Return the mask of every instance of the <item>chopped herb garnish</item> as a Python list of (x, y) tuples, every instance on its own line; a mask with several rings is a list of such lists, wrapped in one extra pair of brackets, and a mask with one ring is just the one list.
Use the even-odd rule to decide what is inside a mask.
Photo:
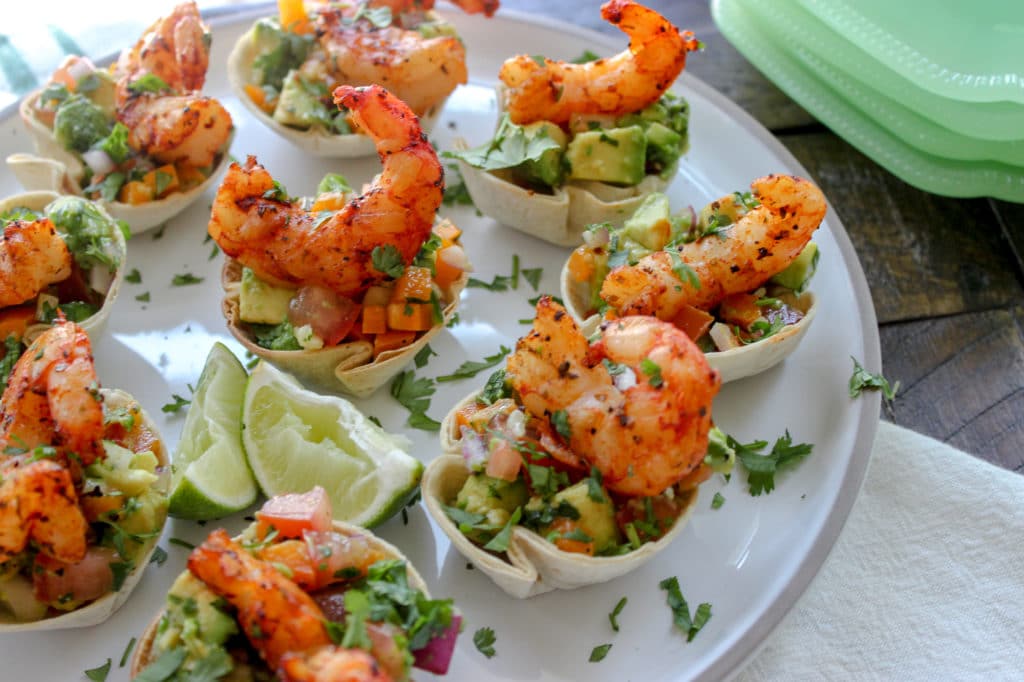
[(582, 64), (598, 60), (600, 56), (588, 49), (572, 60), (572, 63), (578, 64)]
[(523, 276), (530, 284), (533, 290), (537, 291), (543, 272), (543, 268), (525, 268), (521, 271)]
[(449, 158), (458, 158), (475, 167), (484, 170), (495, 170), (514, 167), (528, 161), (537, 161), (550, 149), (561, 149), (559, 142), (546, 134), (527, 134), (524, 127), (512, 124), (507, 113), (502, 119), (492, 140), (478, 147), (469, 150), (453, 152), (443, 152), (442, 156)]
[(564, 410), (557, 410), (551, 414), (551, 422), (556, 432), (562, 436), (568, 442), (571, 438), (571, 426), (570, 428), (568, 413)]
[(136, 296), (135, 300), (140, 302), (147, 303), (151, 301), (151, 296), (149, 291), (143, 293)]
[(404, 272), (405, 268), (404, 260), (396, 247), (390, 244), (382, 246), (375, 246), (371, 253), (371, 258), (374, 269), (380, 272), (396, 279), (400, 278)]
[(171, 544), (179, 546), (189, 550), (195, 549), (195, 545), (185, 540), (176, 537), (172, 537), (167, 541)]
[(136, 268), (133, 268), (130, 272), (125, 275), (124, 280), (129, 283), (136, 284), (141, 283), (142, 279), (140, 271)]
[(602, 661), (613, 646), (614, 645), (610, 644), (597, 645), (592, 651), (588, 660), (592, 663)]
[(660, 388), (664, 383), (661, 367), (649, 358), (644, 358), (641, 362), (641, 370), (648, 378), (648, 383), (654, 388)]
[(185, 646), (166, 650), (161, 656), (151, 663), (138, 675), (133, 678), (133, 682), (164, 682), (170, 679), (181, 666), (187, 653)]
[(109, 657), (104, 664), (96, 668), (85, 670), (84, 673), (86, 677), (94, 682), (105, 682), (113, 663)]
[(587, 480), (588, 486), (588, 497), (593, 501), (600, 504), (605, 502), (605, 496), (603, 492), (603, 477), (600, 471), (596, 467), (592, 467), (590, 476)]
[(164, 91), (171, 91), (170, 87), (164, 80), (152, 73), (148, 73), (140, 78), (132, 82), (127, 86), (129, 91), (136, 94), (145, 93), (156, 93)]
[(490, 283), (476, 278), (469, 278), (466, 286), (469, 288), (481, 288), (497, 292), (507, 291), (511, 283), (511, 277), (502, 275), (495, 275)]
[(437, 431), (440, 427), (440, 423), (427, 416), (426, 412), (430, 406), (430, 397), (437, 391), (433, 381), (426, 377), (416, 378), (413, 370), (408, 370), (396, 376), (391, 385), (390, 390), (391, 395), (411, 413), (406, 422), (408, 426), (429, 431)]
[(473, 201), (459, 169), (457, 165), (449, 164), (447, 174), (450, 179), (446, 184), (442, 200), (444, 205), (463, 205), (474, 206)]
[(374, 423), (377, 426), (383, 428), (381, 421), (377, 417), (372, 415), (368, 415), (367, 418), (370, 422)]
[(659, 587), (667, 592), (667, 602), (672, 611), (674, 623), (678, 629), (687, 635), (687, 642), (691, 641), (711, 617), (711, 606), (708, 602), (700, 604), (692, 620), (687, 602), (681, 593), (677, 577), (670, 577), (660, 582)]
[(208, 256), (208, 260), (212, 260), (218, 256), (220, 252), (220, 248), (217, 244), (213, 244), (210, 252)]
[(414, 357), (414, 362), (417, 369), (424, 367), (428, 363), (430, 356), (436, 356), (437, 354), (428, 343), (419, 351), (418, 351)]
[(531, 55), (530, 58), (542, 68), (546, 66), (546, 58), (542, 55)]
[(120, 590), (129, 574), (134, 570), (135, 566), (133, 561), (125, 561), (121, 562), (112, 562), (108, 564), (113, 575), (113, 584), (112, 588), (115, 593)]
[(788, 429), (784, 435), (777, 439), (768, 455), (760, 454), (768, 445), (767, 441), (760, 440), (744, 444), (738, 442), (732, 436), (727, 436), (727, 443), (730, 448), (734, 449), (738, 460), (747, 472), (750, 495), (756, 496), (771, 492), (775, 487), (775, 474), (783, 468), (793, 466), (812, 452), (813, 445), (804, 443), (793, 445)]
[(119, 668), (123, 668), (126, 664), (129, 656), (135, 645), (137, 640), (133, 636), (129, 641), (123, 653), (119, 664)]
[(181, 274), (176, 274), (172, 279), (172, 286), (184, 286), (198, 284), (204, 281), (204, 278), (196, 276), (191, 273), (185, 273)]
[(453, 381), (473, 377), (480, 372), (496, 365), (511, 351), (508, 347), (502, 345), (497, 353), (485, 357), (483, 361), (467, 361), (462, 363), (453, 373), (437, 377), (436, 381), (440, 383)]
[(718, 492), (716, 492), (713, 497), (711, 504), (711, 508), (716, 510), (722, 507), (725, 502), (725, 498)]
[(167, 559), (168, 555), (166, 551), (160, 546), (156, 546), (150, 558), (150, 563), (156, 563), (158, 566), (162, 566)]
[(492, 628), (486, 627), (482, 627), (475, 632), (473, 636), (473, 641), (478, 651), (489, 659), (495, 656), (496, 652), (493, 645), (496, 643), (496, 636)]
[(539, 300), (545, 296), (547, 296), (553, 301), (557, 303), (562, 306), (564, 306), (563, 300), (559, 297), (551, 295), (544, 294), (540, 294), (528, 300), (529, 304), (534, 307), (538, 304)]
[(172, 394), (172, 402), (164, 404), (161, 409), (165, 413), (169, 413), (176, 414), (184, 407), (190, 404), (192, 400), (185, 399), (177, 394)]
[(627, 597), (623, 596), (617, 603), (613, 610), (609, 615), (609, 621), (614, 632), (618, 632), (620, 628), (617, 619), (626, 605), (628, 601)]
[(856, 399), (865, 390), (880, 390), (885, 400), (891, 403), (895, 398), (901, 384), (898, 380), (891, 387), (888, 380), (880, 373), (876, 374), (869, 372), (861, 366), (857, 359), (850, 356), (855, 366), (849, 381), (849, 396)]
[(695, 289), (699, 290), (701, 287), (699, 278), (693, 269), (683, 261), (677, 250), (670, 249), (666, 252), (669, 253), (672, 264), (672, 270), (680, 282), (689, 284)]
[(485, 550), (497, 552), (503, 552), (507, 551), (513, 527), (518, 523), (522, 515), (522, 507), (517, 507), (506, 524), (484, 547)]

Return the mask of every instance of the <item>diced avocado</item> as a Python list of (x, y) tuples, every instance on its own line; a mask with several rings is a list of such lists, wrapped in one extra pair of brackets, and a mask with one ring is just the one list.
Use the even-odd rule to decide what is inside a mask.
[(108, 71), (98, 70), (89, 75), (90, 90), (83, 93), (110, 118), (114, 118), (116, 109), (116, 83)]
[(148, 490), (159, 478), (156, 474), (141, 468), (132, 468), (131, 464), (136, 455), (131, 451), (111, 441), (104, 441), (105, 458), (90, 465), (90, 472), (93, 472), (109, 486), (129, 496), (138, 496)]
[(700, 234), (711, 228), (728, 226), (738, 221), (749, 210), (745, 204), (737, 202), (735, 193), (722, 198), (705, 205), (698, 214), (697, 227)]
[(86, 97), (75, 93), (58, 107), (54, 120), (54, 135), (57, 142), (65, 149), (81, 153), (87, 151), (97, 142), (109, 135), (112, 124), (106, 113)]
[(787, 268), (770, 278), (770, 281), (798, 292), (802, 292), (807, 286), (816, 269), (820, 255), (816, 242), (810, 241), (804, 248), (799, 255)]
[(569, 144), (566, 153), (566, 160), (569, 166), (569, 178), (577, 180), (591, 180), (622, 185), (637, 185), (646, 175), (645, 169), (647, 140), (640, 125), (630, 127), (590, 131), (578, 133)]
[[(584, 480), (569, 487), (555, 494), (551, 502), (551, 507), (558, 507), (563, 501), (571, 505), (579, 512), (580, 518), (575, 522), (579, 530), (594, 541), (595, 554), (622, 541), (615, 517), (615, 510), (610, 498), (606, 492), (602, 493), (603, 500), (599, 503), (590, 497), (588, 481)], [(542, 534), (547, 534), (551, 529), (542, 529)]]
[(259, 279), (251, 269), (244, 267), (242, 275), (239, 301), (240, 305), (239, 314), (241, 320), (246, 322), (276, 325), (284, 321), (287, 317), (289, 303), (295, 294), (295, 290), (271, 285)]
[(155, 454), (150, 451), (145, 451), (140, 453), (136, 453), (132, 458), (130, 464), (131, 468), (147, 471), (154, 474), (159, 463)]
[(558, 143), (559, 147), (545, 150), (537, 160), (527, 160), (514, 168), (514, 174), (527, 183), (531, 184), (535, 183), (550, 187), (559, 186), (562, 182), (564, 170), (562, 161), (568, 141), (568, 136), (558, 125), (545, 121), (540, 121), (522, 126), (524, 134), (528, 140), (547, 137)]
[[(470, 513), (484, 515), (491, 527), (500, 528), (507, 523), (513, 511), (528, 500), (528, 491), (521, 477), (514, 482), (510, 482), (490, 477), (482, 473), (470, 475), (456, 497), (456, 506)], [(486, 541), (487, 537), (475, 538), (469, 535), (470, 539)]]
[(681, 156), (684, 148), (684, 137), (678, 133), (657, 122), (650, 124), (646, 129), (648, 146), (647, 151), (647, 170), (652, 173), (659, 174), (671, 169)]
[(301, 128), (308, 128), (314, 125), (328, 126), (331, 119), (331, 115), (316, 92), (297, 70), (291, 70), (284, 79), (282, 89), (272, 118), (285, 125)]
[(263, 19), (258, 22), (250, 34), (253, 47), (256, 56), (253, 62), (252, 81), (259, 85), (281, 89), (283, 81), (290, 71), (299, 67), (305, 60), (313, 41), (313, 36), (293, 33), (283, 31), (277, 21), (272, 19)]
[(282, 31), (278, 23), (275, 19), (267, 18), (258, 20), (251, 31), (251, 39), (254, 51), (260, 55), (269, 53), (276, 49), (280, 44), (282, 40)]
[(652, 193), (646, 197), (631, 217), (624, 222), (622, 230), (623, 235), (639, 243), (651, 251), (663, 249), (671, 234), (671, 225), (670, 218), (671, 210), (668, 197), (660, 193)]
[(453, 25), (444, 21), (426, 21), (416, 26), (415, 29), (423, 38), (428, 39), (439, 37), (457, 37), (457, 33)]
[(204, 659), (215, 647), (219, 647), (239, 630), (235, 620), (217, 608), (218, 598), (206, 585), (186, 570), (173, 583), (168, 593), (164, 624), (156, 644), (157, 650), (168, 650), (182, 645), (188, 650), (188, 659)]

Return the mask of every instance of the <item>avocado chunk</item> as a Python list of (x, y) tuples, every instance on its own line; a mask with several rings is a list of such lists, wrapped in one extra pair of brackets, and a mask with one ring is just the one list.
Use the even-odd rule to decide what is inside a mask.
[(820, 255), (816, 242), (810, 241), (792, 263), (784, 270), (771, 277), (769, 281), (793, 290), (799, 293), (805, 290), (816, 269)]
[[(321, 94), (317, 86), (322, 84), (312, 82), (305, 78), (297, 70), (293, 70), (285, 77), (273, 116), (274, 120), (285, 125), (305, 129), (317, 125), (326, 127), (330, 126), (332, 116), (320, 99)], [(325, 93), (327, 86), (323, 86)]]
[(622, 185), (635, 185), (642, 181), (646, 174), (645, 168), (647, 147), (647, 140), (642, 128), (638, 125), (628, 127), (589, 131), (578, 133), (569, 144), (566, 153), (566, 160), (569, 166), (569, 180), (591, 180)]
[(264, 19), (257, 22), (250, 34), (251, 43), (256, 56), (253, 62), (252, 80), (259, 85), (281, 89), (283, 81), (291, 70), (298, 68), (305, 60), (313, 42), (313, 36), (297, 34), (282, 30), (277, 21), (272, 19)]
[(661, 174), (672, 169), (682, 155), (685, 140), (683, 136), (660, 123), (650, 123), (646, 130), (648, 144), (646, 162), (647, 171), (653, 174)]
[[(104, 70), (98, 70), (89, 75), (91, 89), (87, 92), (83, 90), (81, 91), (110, 118), (114, 119), (116, 112), (116, 83), (110, 73)], [(83, 87), (80, 82), (79, 87)]]
[(239, 316), (241, 320), (246, 322), (276, 325), (286, 320), (287, 316), (289, 303), (296, 293), (293, 289), (277, 287), (260, 280), (250, 268), (243, 268), (239, 302)]
[(159, 650), (167, 650), (184, 645), (189, 653), (188, 659), (204, 659), (213, 648), (221, 646), (230, 637), (239, 631), (234, 619), (223, 612), (216, 605), (221, 600), (204, 584), (187, 571), (179, 575), (168, 592), (165, 619), (166, 627), (162, 628), (156, 644)]
[(547, 149), (535, 160), (528, 159), (514, 168), (515, 175), (528, 184), (538, 184), (550, 187), (559, 186), (562, 182), (564, 171), (562, 161), (568, 141), (566, 133), (556, 124), (546, 121), (540, 121), (522, 126), (523, 132), (528, 141), (546, 137), (558, 143), (559, 147)]
[[(563, 502), (568, 503), (578, 511), (580, 516), (575, 522), (577, 527), (582, 533), (591, 538), (594, 543), (595, 554), (599, 554), (604, 550), (621, 542), (621, 537), (615, 517), (615, 509), (607, 492), (602, 492), (603, 501), (598, 502), (591, 498), (589, 492), (588, 481), (584, 480), (556, 493), (551, 500), (551, 507), (557, 507)], [(551, 531), (551, 527), (542, 529), (542, 534), (546, 535)]]
[(672, 230), (670, 219), (671, 210), (668, 197), (660, 193), (652, 193), (646, 197), (631, 217), (626, 220), (623, 225), (622, 234), (644, 246), (648, 250), (654, 251), (663, 249), (671, 234)]
[[(524, 481), (520, 478), (513, 482), (490, 477), (481, 473), (470, 475), (457, 495), (455, 505), (470, 513), (484, 515), (491, 527), (500, 528), (506, 524), (516, 508), (524, 504), (528, 498), (528, 492)], [(469, 535), (470, 539), (479, 542), (485, 542), (491, 538), (488, 533), (478, 535)]]

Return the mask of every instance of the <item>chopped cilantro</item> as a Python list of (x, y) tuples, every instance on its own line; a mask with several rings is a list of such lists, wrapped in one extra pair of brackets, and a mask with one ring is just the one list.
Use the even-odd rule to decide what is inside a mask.
[(763, 493), (770, 493), (775, 487), (775, 474), (784, 468), (793, 466), (812, 452), (813, 445), (804, 443), (793, 445), (788, 429), (784, 435), (778, 438), (772, 448), (771, 452), (766, 455), (760, 453), (768, 445), (767, 441), (760, 440), (744, 444), (738, 442), (732, 436), (727, 436), (727, 443), (735, 452), (738, 460), (747, 472), (750, 495), (757, 496)]
[(588, 660), (592, 663), (599, 662), (603, 660), (612, 647), (613, 645), (609, 643), (596, 646), (592, 651)]
[(185, 273), (181, 274), (176, 274), (172, 279), (172, 286), (183, 286), (199, 284), (204, 281), (204, 277), (198, 277), (190, 273)]
[(496, 365), (511, 351), (508, 347), (502, 345), (497, 353), (485, 357), (483, 361), (467, 361), (462, 363), (453, 373), (437, 377), (436, 381), (440, 383), (453, 381), (461, 379), (473, 377), (480, 372)]
[(588, 488), (588, 497), (593, 501), (600, 504), (605, 502), (606, 500), (603, 490), (603, 478), (601, 472), (595, 467), (591, 467), (591, 476), (587, 478)]
[(442, 153), (444, 157), (461, 159), (472, 166), (485, 170), (494, 170), (515, 167), (527, 161), (538, 161), (548, 150), (561, 148), (558, 142), (549, 136), (540, 134), (528, 136), (523, 127), (512, 124), (507, 113), (502, 119), (494, 138), (489, 142), (470, 150)]
[(378, 246), (374, 247), (371, 254), (371, 258), (374, 269), (381, 273), (396, 279), (400, 278), (404, 272), (405, 268), (404, 260), (395, 245), (388, 244), (382, 247)]
[(523, 276), (530, 284), (533, 290), (537, 291), (543, 272), (543, 268), (525, 268), (521, 271)]
[(133, 268), (129, 273), (125, 275), (124, 280), (129, 283), (138, 284), (142, 282), (141, 272), (137, 268)]
[(185, 399), (177, 394), (172, 394), (172, 398), (173, 402), (164, 404), (161, 409), (164, 413), (178, 413), (181, 409), (181, 408), (190, 404), (192, 400)]
[(96, 668), (85, 670), (84, 673), (86, 677), (94, 682), (105, 682), (113, 663), (109, 657), (104, 664)]
[(572, 63), (578, 64), (582, 64), (598, 60), (600, 56), (588, 49), (572, 60)]
[(172, 537), (167, 541), (170, 543), (182, 547), (186, 549), (191, 550), (195, 549), (195, 545), (185, 540), (176, 537)]
[(716, 492), (713, 497), (711, 504), (711, 509), (720, 509), (725, 502), (725, 499), (720, 492)]
[(353, 189), (348, 183), (346, 178), (340, 174), (336, 173), (328, 173), (323, 178), (318, 185), (317, 192), (319, 194), (334, 192), (345, 194), (351, 193)]
[(626, 605), (628, 601), (627, 597), (623, 596), (617, 603), (612, 612), (608, 616), (613, 631), (618, 632), (620, 628), (617, 619)]
[(143, 293), (136, 296), (135, 300), (140, 302), (147, 303), (151, 301), (151, 296), (149, 291)]
[(120, 122), (117, 122), (108, 136), (98, 143), (98, 147), (107, 153), (114, 162), (118, 164), (122, 163), (128, 156), (131, 150), (128, 144), (128, 128)]
[(648, 383), (655, 388), (660, 388), (664, 383), (662, 375), (662, 370), (660, 366), (649, 358), (644, 358), (641, 362), (641, 370), (648, 378)]
[(493, 404), (496, 401), (510, 396), (511, 391), (506, 382), (506, 373), (504, 369), (498, 369), (488, 379), (483, 390), (477, 399), (477, 402), (487, 405)]
[(156, 546), (150, 558), (150, 563), (156, 563), (158, 566), (162, 566), (168, 557), (166, 550), (159, 546)]
[(181, 666), (185, 659), (187, 652), (184, 646), (167, 650), (159, 657), (133, 678), (133, 682), (163, 682), (170, 679)]
[(426, 377), (416, 378), (413, 370), (408, 370), (396, 376), (391, 385), (390, 392), (395, 399), (410, 412), (407, 422), (409, 427), (430, 431), (439, 431), (440, 423), (427, 416), (426, 412), (430, 406), (430, 398), (436, 391), (433, 381)]
[(112, 588), (114, 592), (119, 591), (130, 573), (134, 570), (135, 566), (133, 561), (124, 561), (120, 562), (110, 562), (109, 566), (113, 575), (113, 584)]
[(677, 578), (673, 576), (665, 579), (659, 583), (659, 587), (667, 592), (667, 602), (672, 611), (674, 623), (678, 629), (687, 635), (687, 642), (691, 641), (711, 617), (711, 606), (708, 602), (700, 604), (692, 619), (687, 602), (681, 593)]
[(443, 196), (443, 204), (447, 206), (458, 205), (464, 205), (473, 206), (474, 203), (458, 167), (452, 163), (447, 166), (449, 175), (452, 176), (452, 182), (447, 182)]
[(898, 380), (891, 387), (888, 380), (880, 373), (876, 374), (869, 372), (860, 365), (859, 361), (851, 356), (854, 366), (853, 372), (849, 381), (849, 396), (856, 399), (865, 390), (880, 390), (885, 400), (891, 403), (895, 398), (901, 384)]
[(122, 668), (126, 665), (128, 658), (136, 643), (136, 638), (132, 637), (129, 641), (124, 651), (120, 660), (119, 667)]
[(156, 93), (164, 91), (171, 91), (170, 87), (164, 80), (152, 73), (148, 73), (140, 78), (132, 82), (127, 86), (129, 91), (135, 94), (148, 93)]
[(571, 440), (572, 435), (568, 414), (565, 410), (557, 410), (551, 414), (551, 422), (556, 432), (562, 436), (567, 441)]
[(414, 357), (414, 362), (417, 369), (424, 367), (428, 363), (430, 356), (436, 356), (437, 354), (428, 343), (419, 351), (418, 351)]
[(478, 651), (489, 659), (495, 656), (496, 652), (493, 645), (496, 643), (496, 636), (492, 628), (486, 627), (477, 629), (473, 636), (473, 641)]
[(669, 253), (672, 264), (672, 270), (680, 282), (688, 284), (695, 289), (699, 290), (701, 287), (699, 278), (693, 269), (683, 261), (677, 250), (670, 249), (666, 252)]
[(506, 524), (484, 547), (485, 550), (497, 552), (503, 552), (507, 551), (513, 527), (518, 523), (522, 515), (522, 507), (517, 507), (510, 517)]
[(502, 275), (495, 275), (490, 283), (472, 277), (467, 280), (467, 288), (481, 288), (497, 292), (507, 291), (511, 283), (511, 277)]

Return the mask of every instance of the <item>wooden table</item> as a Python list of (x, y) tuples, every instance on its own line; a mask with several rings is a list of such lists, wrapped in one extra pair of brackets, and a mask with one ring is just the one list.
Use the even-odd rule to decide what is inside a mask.
[[(688, 59), (687, 71), (731, 98), (755, 117), (788, 147), (823, 189), (842, 220), (857, 251), (871, 289), (879, 324), (885, 376), (902, 384), (893, 412), (881, 417), (949, 443), (1004, 468), (1024, 473), (1024, 224), (1024, 206), (990, 199), (953, 199), (929, 194), (905, 184), (839, 138), (764, 78), (716, 29), (706, 0), (649, 0), (645, 3), (663, 13), (678, 26), (693, 30), (707, 50)], [(553, 17), (622, 37), (617, 29), (601, 20), (596, 0), (501, 0), (505, 8)]]

